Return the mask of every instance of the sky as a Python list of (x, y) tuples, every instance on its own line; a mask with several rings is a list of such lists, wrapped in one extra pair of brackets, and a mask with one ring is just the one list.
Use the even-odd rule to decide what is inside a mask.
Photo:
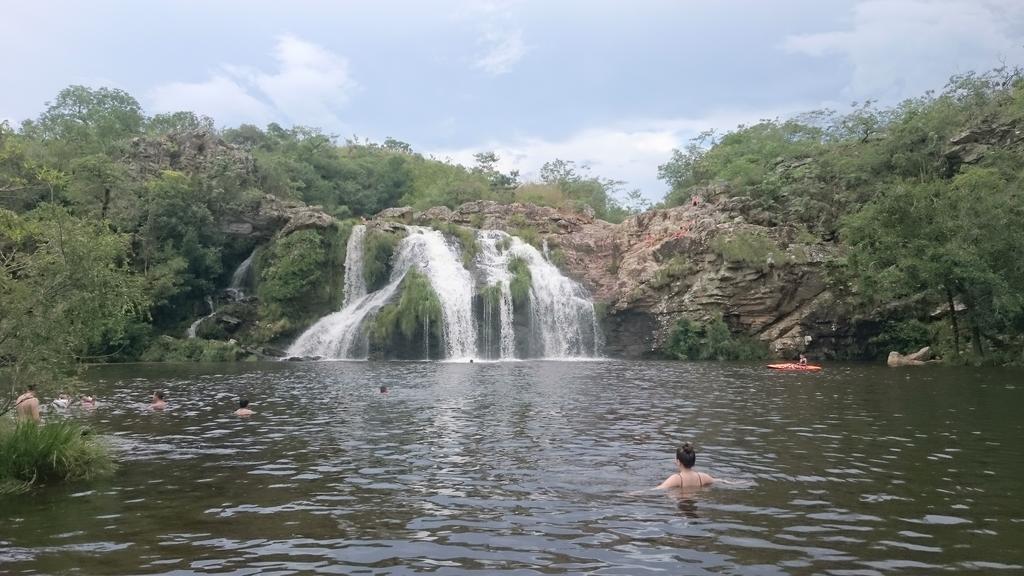
[(246, 123), (314, 126), (339, 137), (381, 141), (388, 136), (410, 143), (418, 152), (471, 165), (474, 152), (496, 151), (504, 169), (518, 168), (526, 179), (535, 178), (542, 163), (557, 158), (588, 165), (592, 174), (623, 181), (652, 201), (661, 200), (668, 186), (657, 178), (657, 167), (699, 133), (827, 107), (844, 111), (854, 102), (873, 98), (886, 105), (942, 87), (952, 74), (1024, 63), (1024, 0), (790, 0), (394, 1), (230, 0), (64, 1), (36, 0), (18, 3), (6, 1), (0, 13), (0, 119), (14, 123), (37, 116), (62, 88), (72, 84), (120, 88), (135, 96), (149, 114), (187, 109), (211, 116), (221, 128)]

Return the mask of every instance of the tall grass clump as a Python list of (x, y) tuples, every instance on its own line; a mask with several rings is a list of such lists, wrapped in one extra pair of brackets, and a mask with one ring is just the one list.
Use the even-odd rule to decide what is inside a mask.
[(0, 494), (21, 493), (41, 484), (87, 480), (109, 475), (115, 470), (115, 465), (106, 448), (84, 427), (75, 423), (62, 421), (42, 424), (20, 422), (0, 424)]

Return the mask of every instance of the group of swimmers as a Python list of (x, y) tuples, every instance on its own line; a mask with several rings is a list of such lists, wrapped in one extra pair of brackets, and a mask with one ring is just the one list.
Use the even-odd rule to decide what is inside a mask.
[[(38, 423), (42, 421), (40, 403), (35, 391), (34, 385), (28, 385), (25, 392), (18, 397), (15, 402), (16, 417), (20, 420)], [(161, 411), (166, 409), (168, 405), (163, 391), (158, 390), (153, 393), (150, 405), (150, 410)], [(71, 408), (73, 400), (67, 393), (61, 393), (51, 403), (54, 408), (61, 410)], [(234, 412), (235, 416), (246, 417), (253, 415), (255, 411), (249, 408), (249, 400), (243, 397), (238, 400), (239, 407)], [(82, 409), (91, 410), (96, 409), (97, 401), (92, 395), (81, 395), (78, 400), (78, 404)]]
[[(166, 409), (168, 405), (165, 395), (163, 391), (158, 390), (154, 392), (151, 400), (150, 409), (156, 411), (162, 411)], [(242, 417), (247, 417), (257, 413), (249, 407), (249, 400), (243, 397), (238, 400), (238, 407), (233, 414)]]
[[(727, 480), (719, 480), (706, 473), (695, 470), (696, 450), (690, 442), (685, 442), (676, 451), (676, 463), (678, 470), (653, 489), (688, 489), (709, 486), (716, 482), (733, 483)], [(22, 420), (41, 422), (39, 401), (35, 394), (34, 386), (29, 385), (25, 393), (18, 397), (15, 404), (18, 418)], [(150, 409), (156, 411), (164, 411), (168, 406), (164, 391), (157, 390), (152, 395)], [(233, 414), (240, 417), (247, 417), (256, 413), (249, 407), (249, 400), (243, 397), (238, 400), (238, 408)], [(92, 396), (82, 396), (79, 401), (81, 406), (88, 409), (95, 408), (96, 402)], [(58, 401), (63, 400), (63, 407), (68, 407), (71, 401), (69, 395), (61, 394), (53, 404), (58, 405)], [(387, 394), (389, 389), (385, 386), (380, 386), (380, 393)]]

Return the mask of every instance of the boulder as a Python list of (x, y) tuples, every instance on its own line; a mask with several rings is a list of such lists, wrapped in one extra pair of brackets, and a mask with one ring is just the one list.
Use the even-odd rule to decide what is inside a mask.
[(453, 214), (452, 210), (445, 206), (436, 206), (415, 215), (415, 221), (421, 223), (427, 223), (433, 221), (447, 222), (451, 220)]
[(413, 224), (414, 212), (412, 208), (407, 206), (408, 207), (399, 207), (387, 208), (378, 213), (374, 218), (380, 220), (393, 220), (398, 221), (404, 224)]
[(252, 238), (258, 240), (265, 240), (277, 234), (284, 236), (296, 231), (309, 228), (324, 229), (337, 225), (336, 219), (322, 210), (320, 206), (309, 206), (299, 201), (284, 200), (268, 194), (263, 196), (258, 205), (231, 215), (220, 223), (220, 230), (228, 235)]
[(907, 356), (895, 351), (890, 352), (887, 359), (887, 365), (890, 367), (912, 366), (923, 365), (935, 362), (932, 358), (932, 353), (930, 347), (925, 347)]

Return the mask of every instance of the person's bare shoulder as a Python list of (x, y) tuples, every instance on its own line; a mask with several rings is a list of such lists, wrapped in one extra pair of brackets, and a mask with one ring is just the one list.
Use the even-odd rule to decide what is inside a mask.
[(680, 477), (676, 474), (672, 474), (656, 488), (659, 489), (666, 489), (680, 486)]

